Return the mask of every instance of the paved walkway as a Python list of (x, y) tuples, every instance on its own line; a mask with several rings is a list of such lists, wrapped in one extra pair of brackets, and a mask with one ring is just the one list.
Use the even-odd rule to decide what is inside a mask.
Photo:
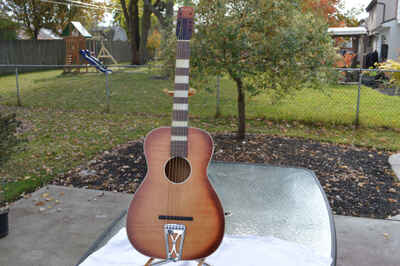
[(91, 190), (87, 190), (56, 186), (51, 186), (43, 188), (33, 193), (31, 198), (19, 200), (12, 206), (9, 214), (10, 226), (10, 232), (7, 237), (0, 239), (0, 266), (22, 266), (28, 265), (37, 266), (71, 266), (76, 264), (81, 256), (88, 250), (91, 245), (122, 211), (128, 207), (132, 195)]
[[(13, 205), (10, 212), (10, 233), (7, 237), (0, 239), (0, 266), (4, 265), (65, 266), (75, 265), (79, 259), (91, 245), (101, 234), (128, 206), (132, 196), (127, 194), (78, 189), (56, 186), (50, 186), (33, 193), (31, 198), (20, 200)], [(400, 221), (392, 220), (381, 220), (357, 218), (341, 216), (335, 216), (338, 245), (337, 266), (399, 266), (400, 256), (398, 249), (400, 245)]]

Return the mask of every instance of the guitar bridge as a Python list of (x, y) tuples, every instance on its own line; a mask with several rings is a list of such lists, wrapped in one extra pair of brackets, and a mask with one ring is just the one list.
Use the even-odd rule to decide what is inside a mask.
[[(165, 240), (166, 248), (167, 260), (175, 261), (175, 262), (180, 260), (182, 256), (182, 252), (185, 233), (186, 229), (185, 225), (181, 224), (165, 224), (164, 226)], [(177, 245), (179, 239), (179, 247), (177, 251), (177, 249)], [(171, 239), (171, 246), (170, 248), (170, 243), (169, 239)]]

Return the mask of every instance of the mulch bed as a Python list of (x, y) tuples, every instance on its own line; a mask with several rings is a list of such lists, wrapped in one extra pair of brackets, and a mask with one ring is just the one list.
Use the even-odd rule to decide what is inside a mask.
[[(261, 135), (248, 135), (244, 141), (237, 141), (233, 134), (213, 135), (215, 146), (213, 160), (235, 162), (244, 162), (265, 163), (273, 165), (301, 167), (313, 170), (317, 176), (326, 193), (334, 214), (378, 218), (385, 218), (400, 214), (400, 182), (397, 182), (388, 162), (389, 153), (384, 151), (357, 147), (349, 145), (339, 145), (306, 139)], [(115, 147), (113, 150), (105, 152), (91, 161), (86, 165), (71, 170), (57, 177), (53, 182), (55, 184), (93, 189), (124, 192), (134, 192), (144, 177), (147, 170), (143, 150), (143, 141), (139, 140)]]

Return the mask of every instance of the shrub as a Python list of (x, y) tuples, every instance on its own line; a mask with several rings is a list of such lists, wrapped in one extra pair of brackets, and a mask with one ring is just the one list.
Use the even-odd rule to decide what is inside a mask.
[[(391, 60), (387, 60), (387, 61), (378, 65), (378, 68), (384, 70), (395, 70), (400, 71), (400, 62), (398, 61)], [(390, 80), (390, 84), (396, 87), (396, 93), (397, 95), (400, 87), (400, 72), (393, 72), (387, 74)], [(400, 60), (400, 56), (399, 59)]]

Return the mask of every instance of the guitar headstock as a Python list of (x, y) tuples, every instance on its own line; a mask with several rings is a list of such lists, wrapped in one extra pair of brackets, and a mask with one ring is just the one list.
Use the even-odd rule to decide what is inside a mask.
[(190, 40), (193, 30), (194, 15), (194, 11), (193, 7), (180, 7), (178, 11), (177, 21), (176, 34), (178, 40)]

